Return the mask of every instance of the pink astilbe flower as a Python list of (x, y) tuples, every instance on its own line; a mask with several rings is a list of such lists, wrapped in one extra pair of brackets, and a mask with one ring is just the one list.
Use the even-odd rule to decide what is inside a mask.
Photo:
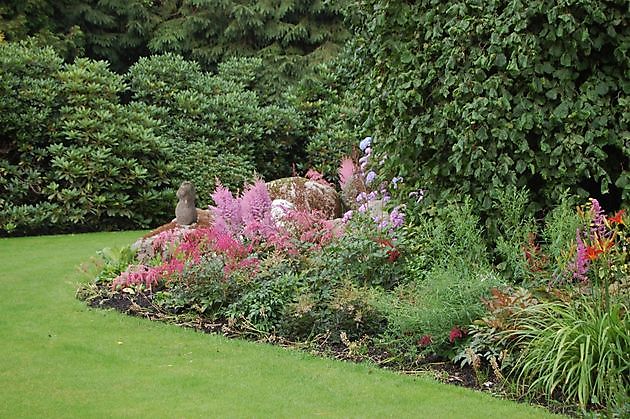
[(344, 158), (341, 162), (341, 164), (338, 170), (340, 188), (344, 189), (351, 180), (354, 175), (357, 171), (356, 165), (351, 158)]
[(233, 196), (231, 192), (220, 184), (218, 184), (212, 196), (216, 206), (209, 206), (214, 218), (214, 225), (219, 229), (225, 230), (233, 234), (238, 234), (242, 228), (242, 213), (240, 199)]
[(261, 180), (257, 180), (254, 184), (247, 187), (241, 198), (241, 214), (245, 227), (245, 233), (249, 238), (259, 235), (263, 237), (267, 237), (275, 231), (271, 215), (271, 206), (272, 202), (266, 184)]
[(241, 259), (246, 257), (249, 253), (249, 249), (240, 242), (228, 234), (223, 232), (217, 232), (214, 243), (214, 249), (217, 253), (222, 254), (232, 259)]
[(590, 264), (587, 249), (587, 247), (582, 239), (580, 230), (578, 229), (576, 232), (576, 236), (577, 248), (576, 257), (574, 263), (572, 267), (573, 274), (573, 278), (584, 282), (588, 281), (586, 275)]
[(130, 265), (125, 272), (122, 272), (118, 277), (113, 280), (112, 285), (114, 289), (119, 286), (126, 286), (144, 285), (149, 288), (150, 288), (158, 284), (160, 280), (166, 279), (175, 273), (181, 273), (184, 268), (184, 262), (176, 258), (173, 258), (166, 263), (155, 267), (151, 267), (144, 265)]
[(183, 238), (184, 234), (183, 230), (177, 228), (175, 229), (167, 230), (160, 233), (153, 238), (152, 245), (154, 253), (159, 254), (164, 258), (172, 256), (179, 242)]
[(312, 248), (320, 249), (334, 239), (340, 237), (343, 233), (343, 225), (339, 225), (331, 220), (327, 220), (323, 213), (317, 211), (309, 212), (293, 210), (287, 218), (290, 222), (295, 239), (299, 241), (301, 245), (308, 245)]

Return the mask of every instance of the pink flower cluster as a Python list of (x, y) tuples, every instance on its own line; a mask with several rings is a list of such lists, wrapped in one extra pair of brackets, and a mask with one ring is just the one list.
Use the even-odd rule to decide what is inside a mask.
[(131, 265), (113, 281), (112, 287), (142, 285), (150, 288), (156, 286), (160, 281), (169, 280), (181, 273), (187, 265), (200, 263), (203, 256), (210, 255), (223, 258), (225, 276), (236, 270), (245, 269), (255, 270), (258, 265), (258, 258), (248, 256), (252, 251), (252, 247), (248, 247), (228, 234), (225, 230), (218, 229), (213, 227), (190, 230), (175, 229), (162, 232), (153, 238), (152, 245), (155, 255), (161, 255), (162, 262), (155, 266), (150, 266), (145, 264)]

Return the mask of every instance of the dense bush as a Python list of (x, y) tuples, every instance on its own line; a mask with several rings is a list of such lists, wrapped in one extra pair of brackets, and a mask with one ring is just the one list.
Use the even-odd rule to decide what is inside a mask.
[(128, 75), (131, 83), (132, 101), (144, 105), (146, 110), (162, 122), (160, 133), (170, 144), (178, 157), (180, 178), (193, 181), (197, 187), (201, 202), (208, 204), (217, 178), (226, 185), (235, 188), (243, 187), (243, 181), (251, 177), (252, 167), (269, 180), (291, 174), (291, 163), (300, 147), (302, 120), (291, 106), (262, 105), (256, 93), (249, 88), (262, 64), (260, 59), (234, 59), (223, 64), (216, 75), (201, 71), (199, 65), (174, 55), (167, 54), (142, 59), (130, 69)]
[(5, 0), (0, 7), (0, 31), (10, 41), (21, 40), (28, 36), (36, 37), (44, 45), (52, 45), (65, 57), (69, 58), (81, 54), (93, 59), (106, 59), (116, 71), (124, 72), (141, 57), (152, 54), (175, 53), (197, 62), (207, 70), (215, 70), (220, 63), (230, 58), (258, 56), (266, 63), (261, 75), (267, 85), (274, 85), (265, 92), (269, 97), (284, 89), (287, 81), (298, 79), (312, 64), (321, 62), (335, 55), (349, 36), (349, 32), (343, 21), (343, 13), (349, 1), (326, 2), (307, 0), (284, 2), (194, 0), (178, 1), (113, 0), (101, 1), (71, 0), (58, 1), (48, 0)]
[(357, 73), (371, 121), (377, 128), (376, 150), (390, 156), (386, 165), (389, 175), (402, 174), (410, 187), (426, 188), (428, 200), (442, 199), (464, 193), (474, 198), (480, 211), (488, 213), (497, 194), (508, 185), (527, 186), (532, 193), (533, 208), (550, 208), (567, 189), (584, 196), (587, 192), (607, 199), (610, 209), (630, 201), (629, 92), (628, 86), (630, 27), (627, 23), (627, 3), (621, 0), (605, 2), (595, 0), (558, 2), (546, 0), (524, 2), (451, 0), (395, 1), (369, 0), (361, 3), (360, 43), (361, 71)]
[(419, 352), (430, 350), (443, 354), (450, 351), (455, 340), (450, 333), (463, 329), (485, 311), (481, 299), (490, 295), (490, 290), (502, 282), (491, 267), (488, 253), (483, 239), (478, 217), (474, 215), (470, 200), (461, 204), (451, 204), (438, 210), (435, 216), (409, 214), (410, 222), (405, 226), (403, 238), (406, 251), (404, 269), (404, 282), (391, 293), (382, 295), (378, 306), (387, 319), (388, 323), (384, 341), (388, 350), (397, 356), (396, 362), (408, 362), (416, 357)]
[[(347, 48), (335, 60), (318, 65), (314, 70), (312, 75), (304, 77), (286, 93), (285, 99), (290, 103), (301, 113), (304, 124), (304, 135), (306, 139), (304, 153), (303, 170), (313, 169), (324, 175), (328, 180), (332, 181), (336, 179), (339, 162), (344, 157), (351, 156), (354, 152), (357, 130), (364, 116), (359, 106), (360, 102), (351, 86), (352, 82), (347, 67), (351, 65), (352, 58), (351, 49)], [(365, 132), (361, 137), (369, 134)]]
[(62, 65), (60, 58), (49, 49), (35, 47), (25, 44), (3, 43), (0, 47), (0, 58), (3, 71), (0, 79), (2, 124), (0, 135), (3, 155), (0, 167), (2, 173), (0, 184), (0, 225), (3, 230), (21, 233), (86, 229), (104, 229), (150, 225), (163, 221), (172, 204), (168, 190), (173, 172), (168, 147), (156, 133), (157, 122), (136, 106), (120, 104), (119, 96), (127, 89), (123, 79), (109, 70), (106, 63), (81, 59), (70, 65)]

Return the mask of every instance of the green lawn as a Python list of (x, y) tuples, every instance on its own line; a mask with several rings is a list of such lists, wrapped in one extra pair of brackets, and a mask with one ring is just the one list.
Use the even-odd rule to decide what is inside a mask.
[(139, 233), (127, 232), (9, 239), (0, 239), (0, 383), (0, 418), (33, 417), (41, 418), (64, 417), (393, 417), (531, 418), (550, 416), (544, 410), (494, 398), (488, 395), (434, 382), (427, 378), (404, 377), (372, 367), (315, 358), (300, 352), (248, 342), (230, 340), (111, 312), (89, 309), (73, 297), (81, 277), (77, 267), (102, 247), (130, 243)]

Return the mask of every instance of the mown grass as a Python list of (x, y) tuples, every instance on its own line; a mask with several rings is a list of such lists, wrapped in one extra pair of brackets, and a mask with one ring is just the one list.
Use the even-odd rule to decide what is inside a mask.
[(396, 417), (535, 418), (552, 416), (542, 409), (494, 398), (488, 395), (435, 382), (428, 378), (402, 376), (367, 365), (358, 365), (317, 358), (301, 352), (203, 334), (173, 326), (130, 317), (114, 312), (89, 309), (73, 296), (81, 275), (76, 267), (102, 247), (126, 244), (138, 236), (137, 232), (4, 239), (0, 242), (0, 417), (187, 417)]

